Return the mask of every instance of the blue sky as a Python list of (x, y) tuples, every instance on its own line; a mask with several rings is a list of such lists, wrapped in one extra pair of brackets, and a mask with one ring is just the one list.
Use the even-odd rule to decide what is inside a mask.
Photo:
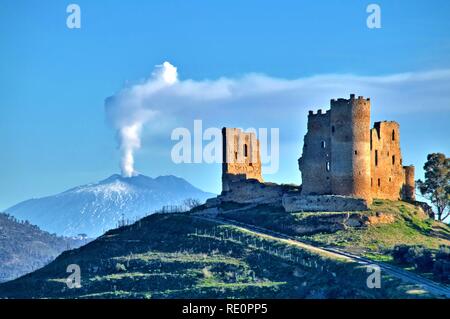
[[(0, 2), (0, 210), (22, 200), (56, 193), (77, 185), (99, 180), (119, 171), (120, 154), (114, 130), (105, 119), (104, 100), (126, 86), (148, 78), (157, 64), (167, 60), (178, 68), (179, 78), (200, 81), (222, 78), (239, 79), (250, 73), (264, 74), (271, 78), (292, 81), (323, 76), (325, 82), (347, 74), (354, 76), (365, 84), (313, 95), (299, 96), (297, 113), (283, 107), (283, 100), (270, 99), (275, 126), (279, 127), (282, 141), (280, 172), (265, 179), (279, 182), (301, 182), (296, 162), (299, 156), (305, 130), (307, 109), (325, 108), (332, 94), (347, 94), (367, 95), (372, 98), (373, 120), (395, 120), (400, 122), (404, 163), (414, 163), (421, 178), (423, 162), (429, 152), (438, 151), (449, 154), (450, 90), (448, 75), (430, 73), (450, 69), (450, 1), (376, 1), (381, 7), (382, 29), (366, 28), (366, 7), (371, 1), (205, 1), (75, 1), (81, 7), (81, 30), (71, 30), (66, 27), (68, 1), (7, 1)], [(174, 174), (185, 178), (200, 188), (215, 192), (220, 191), (220, 166), (201, 164), (174, 165), (170, 158), (170, 135), (162, 135), (155, 138), (144, 128), (142, 147), (136, 154), (136, 167), (141, 173), (152, 176)], [(204, 120), (206, 124), (237, 126), (271, 125), (265, 117), (224, 118), (224, 124), (210, 116)], [(406, 73), (412, 76), (395, 84), (396, 92), (383, 86), (371, 91), (370, 84), (382, 82), (390, 76)], [(418, 83), (414, 79), (414, 74), (421, 74), (424, 80)]]

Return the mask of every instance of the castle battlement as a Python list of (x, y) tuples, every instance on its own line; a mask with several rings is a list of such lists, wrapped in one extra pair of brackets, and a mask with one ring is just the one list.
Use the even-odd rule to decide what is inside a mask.
[(401, 198), (409, 200), (414, 199), (414, 170), (411, 166), (403, 167), (400, 146), (400, 128), (398, 122), (388, 121), (375, 122), (373, 128), (370, 127), (370, 111), (371, 103), (370, 99), (359, 96), (355, 99), (355, 94), (351, 94), (349, 99), (341, 98), (330, 100), (330, 108), (325, 114), (320, 110), (315, 114), (310, 110), (308, 118), (308, 131), (304, 139), (303, 153), (299, 160), (299, 168), (302, 174), (302, 194), (311, 195), (341, 195), (357, 197), (365, 199), (369, 202), (374, 198), (397, 199)]

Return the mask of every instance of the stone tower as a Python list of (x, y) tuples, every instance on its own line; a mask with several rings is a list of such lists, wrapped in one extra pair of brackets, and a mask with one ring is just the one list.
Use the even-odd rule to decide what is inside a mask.
[(309, 110), (308, 121), (308, 130), (305, 136), (302, 156), (299, 160), (299, 167), (302, 173), (302, 194), (332, 194), (352, 196), (362, 198), (371, 201), (370, 178), (370, 99), (365, 99), (361, 96), (357, 98), (352, 94), (349, 99), (343, 99), (331, 100), (331, 109), (325, 113), (320, 110), (315, 114)]
[(256, 137), (255, 133), (250, 133), (244, 132), (240, 129), (236, 128), (224, 128), (222, 130), (223, 160), (222, 169), (222, 190), (226, 192), (230, 190), (229, 184), (233, 181), (244, 179), (254, 179), (263, 182), (261, 171), (260, 148), (259, 142)]
[(404, 174), (404, 183), (402, 191), (402, 198), (409, 201), (415, 201), (415, 167), (411, 165), (412, 166), (403, 166)]
[(370, 99), (364, 99), (361, 95), (356, 99), (352, 93), (349, 100), (345, 99), (331, 100), (330, 120), (331, 150), (331, 161), (330, 165), (331, 175), (331, 190), (332, 194), (353, 196), (366, 199), (370, 202), (372, 198), (370, 184)]

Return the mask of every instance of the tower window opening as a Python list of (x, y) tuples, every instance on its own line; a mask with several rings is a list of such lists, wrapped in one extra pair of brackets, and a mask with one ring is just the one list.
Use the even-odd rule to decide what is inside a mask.
[(378, 164), (378, 150), (375, 150), (375, 166), (379, 165)]
[(393, 155), (392, 158), (392, 165), (396, 164), (395, 163), (395, 155)]
[(335, 131), (335, 126), (331, 126), (333, 127), (331, 129), (333, 134)]
[(330, 170), (330, 163), (328, 160), (326, 163), (326, 171), (329, 172)]
[(393, 130), (392, 133), (392, 139), (394, 142), (395, 138), (395, 130)]
[(326, 142), (325, 141), (321, 141), (321, 146), (322, 148), (326, 148)]
[(373, 178), (371, 178), (371, 188), (373, 185)]
[(377, 183), (378, 183), (378, 187), (382, 186), (381, 185), (381, 181), (379, 177)]
[(238, 158), (238, 154), (236, 151), (235, 153), (235, 160), (236, 162)]
[(248, 145), (246, 144), (244, 144), (244, 156), (247, 157), (248, 155)]
[(355, 149), (354, 154), (357, 155), (357, 150), (356, 151)]

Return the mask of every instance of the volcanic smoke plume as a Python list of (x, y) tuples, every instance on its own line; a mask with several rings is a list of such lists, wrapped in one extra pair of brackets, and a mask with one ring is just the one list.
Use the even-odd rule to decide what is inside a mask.
[(121, 154), (121, 169), (123, 177), (130, 177), (136, 174), (134, 167), (134, 152), (141, 147), (141, 132), (144, 124), (150, 120), (154, 115), (158, 113), (156, 104), (154, 108), (149, 108), (144, 104), (147, 97), (177, 82), (177, 68), (165, 61), (162, 65), (156, 66), (156, 70), (153, 72), (152, 77), (142, 84), (135, 85), (129, 88), (126, 88), (114, 96), (108, 98), (105, 103), (105, 107), (109, 121), (117, 131), (117, 135)]

